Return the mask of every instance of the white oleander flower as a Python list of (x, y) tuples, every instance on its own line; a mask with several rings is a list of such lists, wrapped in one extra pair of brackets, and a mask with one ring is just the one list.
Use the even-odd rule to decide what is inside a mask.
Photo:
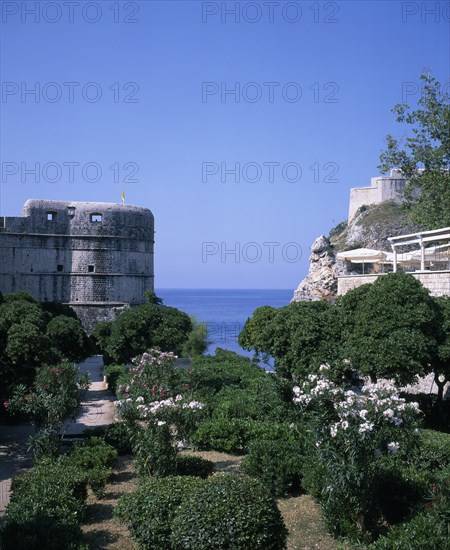
[(391, 442), (387, 444), (388, 452), (391, 454), (396, 454), (398, 451), (400, 446), (398, 442)]

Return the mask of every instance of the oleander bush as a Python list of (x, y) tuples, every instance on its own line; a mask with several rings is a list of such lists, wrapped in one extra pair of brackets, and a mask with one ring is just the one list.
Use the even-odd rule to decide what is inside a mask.
[[(392, 386), (369, 384), (361, 389), (345, 390), (333, 383), (329, 376), (329, 366), (322, 365), (318, 375), (311, 374), (303, 384), (293, 388), (295, 396), (294, 401), (302, 412), (307, 437), (305, 441), (305, 458), (303, 486), (319, 500), (327, 527), (336, 536), (344, 536), (360, 542), (370, 542), (376, 534), (383, 518), (379, 503), (374, 497), (379, 481), (383, 460), (400, 452), (408, 454), (408, 449), (414, 449), (419, 438), (417, 427), (418, 403), (409, 403), (399, 397)], [(418, 479), (405, 480), (398, 477), (398, 485), (403, 484), (402, 490), (405, 495), (420, 493), (420, 487), (414, 487)]]
[(174, 439), (171, 435), (169, 425), (166, 423), (159, 424), (151, 424), (136, 431), (132, 441), (133, 443), (133, 453), (135, 457), (136, 465), (139, 474), (143, 476), (151, 476), (160, 477), (173, 475), (176, 473), (177, 455), (177, 450)]
[(38, 367), (32, 388), (23, 385), (16, 385), (9, 402), (10, 409), (27, 415), (35, 429), (35, 434), (31, 437), (29, 442), (36, 460), (46, 456), (55, 456), (59, 455), (61, 438), (60, 431), (64, 420), (70, 415), (74, 415), (77, 411), (84, 393), (89, 386), (89, 382), (87, 374), (80, 376), (76, 365), (65, 360), (57, 365)]
[(177, 477), (147, 478), (142, 482), (134, 493), (127, 494), (122, 496), (114, 510), (114, 516), (126, 524), (139, 548), (149, 550), (168, 550), (172, 548), (170, 540), (173, 519), (178, 508), (189, 496), (194, 489), (205, 483), (198, 477), (178, 476)]
[(274, 500), (264, 486), (258, 480), (245, 476), (238, 476), (234, 474), (220, 474), (211, 477), (200, 486), (194, 489), (189, 497), (182, 502), (176, 511), (172, 526), (171, 541), (173, 550), (197, 550), (224, 549), (281, 550), (286, 548), (287, 530)]

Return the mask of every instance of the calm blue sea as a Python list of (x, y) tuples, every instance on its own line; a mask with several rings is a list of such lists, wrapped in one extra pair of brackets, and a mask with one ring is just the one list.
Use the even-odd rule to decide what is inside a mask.
[(206, 323), (208, 330), (208, 338), (211, 343), (207, 353), (213, 354), (217, 346), (251, 357), (254, 353), (243, 350), (237, 343), (237, 338), (246, 321), (258, 307), (266, 305), (274, 307), (280, 307), (288, 305), (293, 295), (293, 289), (250, 290), (192, 289), (156, 289), (155, 291), (158, 297), (162, 298), (165, 305), (175, 307), (195, 317), (197, 321)]

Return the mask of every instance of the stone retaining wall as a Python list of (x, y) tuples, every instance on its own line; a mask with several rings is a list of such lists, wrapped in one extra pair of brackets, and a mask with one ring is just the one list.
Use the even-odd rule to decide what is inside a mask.
[[(432, 296), (450, 296), (450, 270), (445, 271), (431, 272), (413, 272), (412, 275), (420, 281), (425, 288), (429, 289)], [(373, 283), (380, 276), (384, 276), (387, 274), (378, 274), (376, 275), (360, 275), (344, 276), (338, 277), (338, 286), (337, 295), (345, 295), (348, 291), (363, 285), (364, 284)]]

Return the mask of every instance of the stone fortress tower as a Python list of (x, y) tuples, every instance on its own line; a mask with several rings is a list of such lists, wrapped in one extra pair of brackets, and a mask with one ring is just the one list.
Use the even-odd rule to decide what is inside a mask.
[(30, 199), (24, 204), (22, 217), (0, 217), (0, 291), (5, 294), (26, 290), (39, 301), (55, 301), (71, 305), (88, 331), (98, 321), (113, 319), (117, 312), (127, 307), (145, 302), (145, 291), (154, 289), (154, 216), (148, 208), (111, 203), (72, 202)]
[(371, 187), (366, 187), (352, 188), (350, 191), (350, 199), (349, 206), (348, 221), (351, 221), (360, 207), (384, 202), (390, 200), (401, 203), (405, 197), (403, 195), (407, 182), (400, 169), (392, 169), (389, 176), (379, 176), (371, 178)]

